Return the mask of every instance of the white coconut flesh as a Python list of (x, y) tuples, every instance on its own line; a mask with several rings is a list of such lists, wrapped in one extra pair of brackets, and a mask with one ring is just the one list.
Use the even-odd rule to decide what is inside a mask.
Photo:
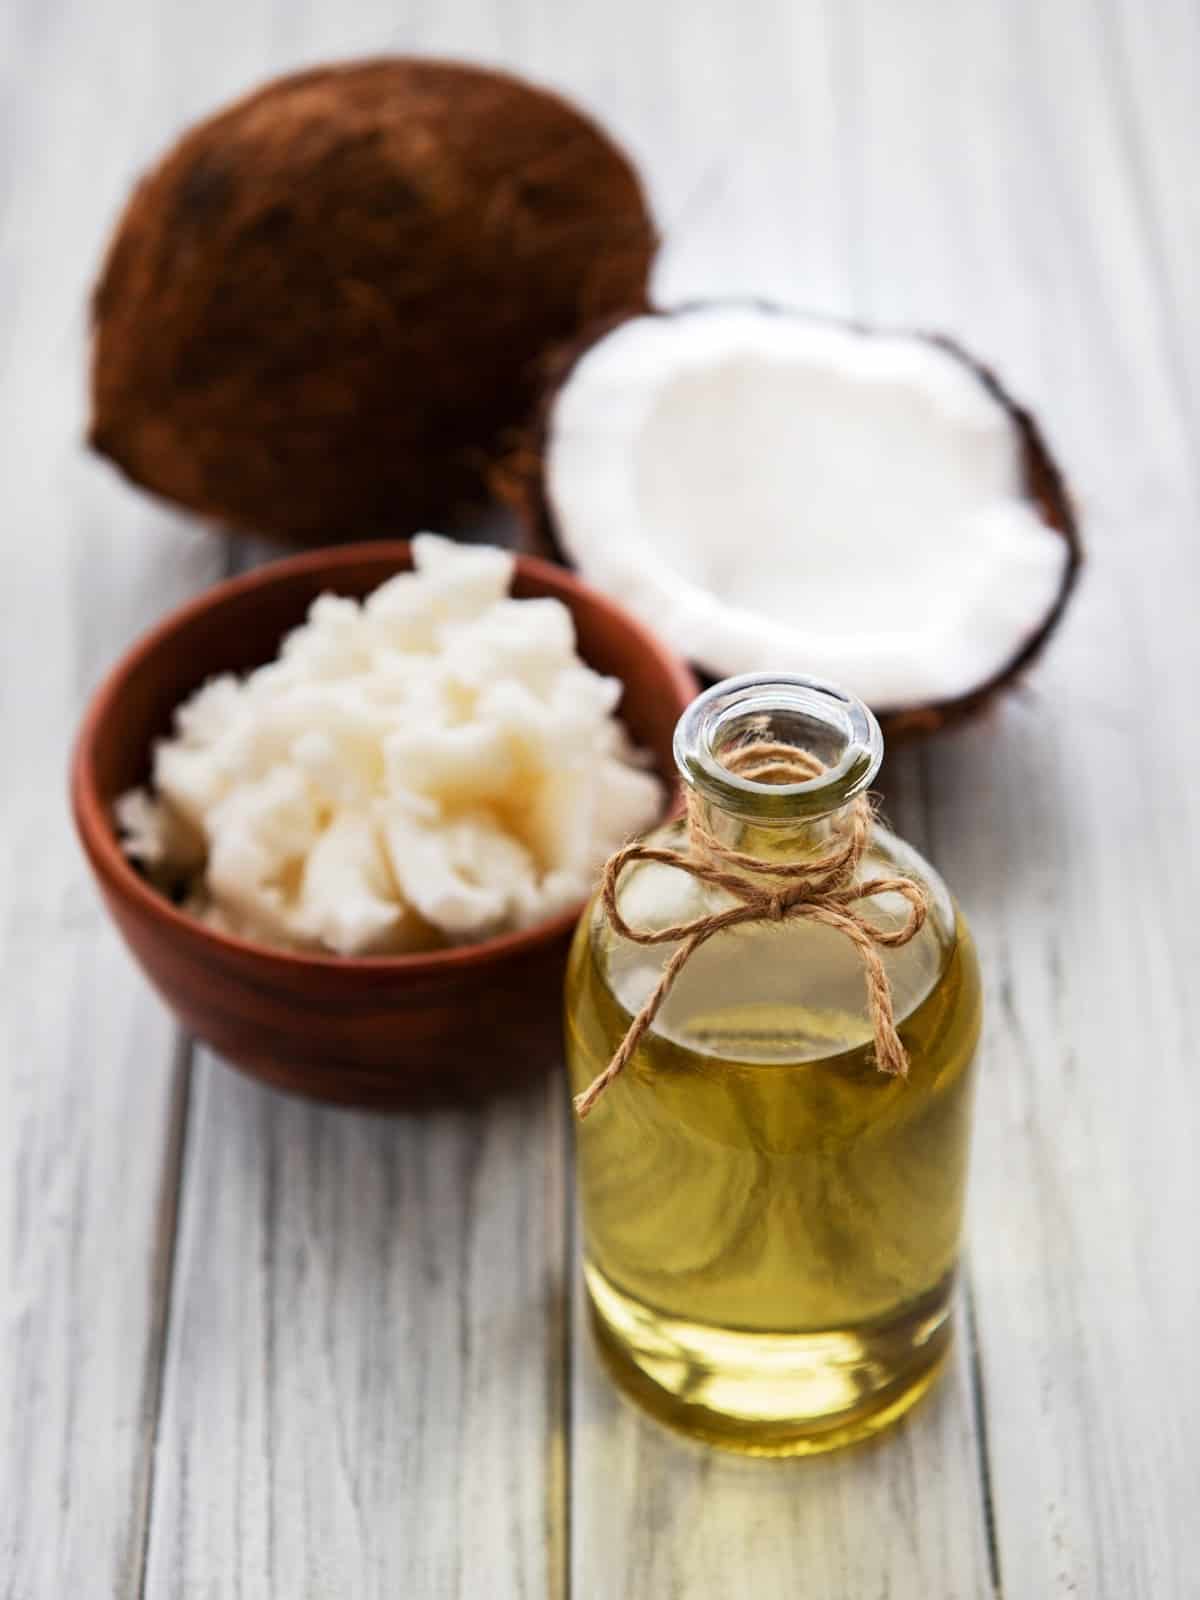
[(1067, 541), (1043, 520), (1024, 483), (1021, 441), (1012, 415), (966, 363), (924, 338), (874, 333), (759, 309), (723, 307), (632, 319), (596, 343), (576, 364), (550, 408), (544, 486), (555, 533), (565, 554), (587, 580), (618, 599), (683, 654), (715, 677), (768, 669), (800, 672), (835, 681), (882, 710), (932, 705), (967, 694), (1006, 670), (1056, 605), (1069, 556)]

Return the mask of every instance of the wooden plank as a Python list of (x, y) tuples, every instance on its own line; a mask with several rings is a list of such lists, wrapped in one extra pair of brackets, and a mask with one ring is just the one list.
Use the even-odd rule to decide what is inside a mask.
[(67, 752), (85, 697), (109, 662), (154, 616), (212, 574), (219, 554), (208, 540), (128, 493), (80, 448), (83, 303), (116, 180), (136, 138), (140, 107), (99, 103), (84, 92), (96, 29), (75, 7), (48, 19), (29, 8), (7, 13), (0, 334), (5, 378), (0, 417), (8, 542), (0, 649), (0, 741), (8, 755), (0, 800), (0, 1256), (4, 1310), (0, 1334), (0, 1592), (13, 1596), (129, 1593), (140, 1565), (186, 1085), (185, 1060), (168, 1017), (151, 997), (106, 923), (71, 831), (65, 803)]
[(562, 1174), (557, 1142), (545, 1138), (547, 1089), (498, 1100), (486, 1110), (387, 1118), (317, 1107), (262, 1089), (205, 1056), (196, 1070), (145, 1594), (237, 1593), (299, 1597), (416, 1595), (538, 1597), (562, 1592), (561, 1344)]
[[(982, 1597), (992, 1594), (985, 1496), (980, 1476), (969, 1339), (961, 1337), (940, 1388), (884, 1442), (863, 1451), (793, 1463), (760, 1463), (703, 1452), (664, 1433), (615, 1397), (590, 1347), (577, 1290), (574, 1342), (571, 1527), (573, 1592), (602, 1599), (630, 1596), (804, 1596)], [(659, 203), (682, 227), (668, 240), (659, 277), (667, 301), (724, 293), (756, 293), (843, 315), (860, 312), (869, 275), (856, 194), (847, 187), (857, 176), (860, 42), (841, 5), (813, 8), (753, 6), (719, 16), (689, 9), (659, 23), (681, 41), (678, 53), (654, 57), (655, 92), (665, 123), (705, 131), (699, 145), (718, 156), (704, 184), (679, 160), (659, 179)], [(919, 846), (924, 816), (917, 760), (905, 755), (889, 764), (889, 814)]]
[[(1187, 1029), (1187, 975), (1195, 966), (1194, 753), (1178, 738), (1200, 663), (1190, 615), (1200, 575), (1193, 532), (1199, 507), (1176, 363), (1186, 332), (1166, 324), (1153, 214), (1100, 7), (1038, 4), (958, 9), (908, 43), (907, 72), (897, 82), (895, 13), (871, 13), (864, 98), (865, 229), (892, 257), (871, 295), (874, 314), (950, 325), (1010, 373), (1048, 421), (1086, 509), (1092, 564), (1078, 604), (1044, 669), (989, 722), (931, 746), (926, 763), (934, 855), (964, 898), (980, 939), (990, 1000), (973, 1207), (972, 1254), (1000, 1574), (1007, 1593), (1146, 1597), (1188, 1592), (1200, 1553), (1192, 1507), (1200, 1484), (1194, 1441), (1200, 1417), (1192, 1346), (1200, 1308), (1200, 1277), (1190, 1231), (1200, 1195), (1192, 1153), (1200, 1126), (1195, 1047)], [(1177, 10), (1154, 29), (1156, 58), (1196, 59), (1195, 20)], [(1160, 131), (1151, 81), (1143, 77), (1138, 118)]]
[[(0, 1121), (0, 1238), (5, 1270), (5, 1317), (0, 1339), (0, 1535), (5, 1593), (15, 1597), (72, 1592), (125, 1593), (140, 1560), (162, 1347), (162, 1328), (186, 1081), (167, 1017), (152, 1002), (93, 908), (80, 873), (47, 902), (36, 884), (38, 911), (9, 902), (0, 925), (8, 1004), (0, 1029), (5, 1074)], [(67, 856), (67, 840), (48, 838), (44, 812), (34, 862)], [(38, 784), (45, 803), (62, 804), (48, 784)], [(21, 871), (6, 859), (6, 882)]]
[[(114, 656), (161, 611), (213, 574), (220, 556), (210, 541), (127, 491), (81, 448), (84, 302), (113, 201), (131, 172), (154, 89), (136, 101), (100, 93), (98, 79), (107, 48), (101, 17), (69, 4), (47, 15), (38, 7), (6, 8), (3, 26), (4, 163), (0, 179), (0, 343), (4, 366), (0, 419), (7, 542), (0, 652), (0, 740), (8, 757), (0, 801), (0, 1262), (4, 1311), (0, 1332), (0, 1592), (14, 1597), (130, 1594), (141, 1561), (186, 1084), (185, 1059), (168, 1018), (151, 996), (106, 923), (71, 831), (65, 803), (67, 754), (85, 697)], [(152, 21), (150, 6), (129, 13), (120, 46), (136, 56)]]

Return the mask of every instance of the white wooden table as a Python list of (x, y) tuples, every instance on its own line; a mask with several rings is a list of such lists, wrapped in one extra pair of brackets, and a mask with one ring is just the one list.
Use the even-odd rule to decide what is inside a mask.
[[(1200, 16), (1192, 0), (968, 0), (453, 0), (306, 5), (299, 0), (16, 0), (0, 10), (0, 436), (4, 558), (0, 581), (0, 990), (0, 1593), (11, 1599), (520, 1597), (921, 1600), (973, 1597), (1175, 1600), (1200, 1594), (1200, 1133), (1197, 693), (1200, 688), (1200, 347), (1194, 265), (1200, 257)], [(690, 1450), (626, 1410), (599, 1375), (578, 1314), (567, 1123), (559, 1083), (486, 1111), (390, 1121), (310, 1107), (243, 1081), (179, 1034), (116, 942), (71, 837), (64, 802), (67, 747), (87, 693), (113, 656), (163, 609), (217, 575), (228, 556), (218, 540), (137, 495), (81, 450), (84, 301), (102, 239), (134, 174), (180, 125), (272, 70), (379, 48), (455, 53), (514, 66), (577, 95), (626, 139), (648, 175), (667, 239), (657, 282), (662, 299), (744, 292), (954, 333), (1006, 375), (1043, 418), (1082, 505), (1091, 561), (1077, 604), (1042, 669), (990, 720), (895, 761), (888, 809), (959, 890), (980, 940), (990, 1001), (958, 1353), (937, 1394), (878, 1446), (802, 1464), (743, 1463)]]

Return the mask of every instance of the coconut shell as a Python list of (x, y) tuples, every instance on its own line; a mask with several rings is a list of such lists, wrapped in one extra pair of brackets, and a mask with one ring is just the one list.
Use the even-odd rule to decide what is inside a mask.
[[(967, 366), (1009, 415), (1021, 447), (1027, 496), (1037, 505), (1044, 523), (1066, 542), (1068, 557), (1056, 601), (1040, 626), (1005, 667), (969, 693), (925, 706), (902, 707), (872, 706), (891, 746), (961, 723), (982, 713), (1000, 691), (1011, 688), (1042, 651), (1057, 626), (1080, 573), (1083, 555), (1076, 514), (1062, 475), (1032, 414), (1006, 391), (993, 371), (947, 335), (908, 329), (909, 336), (934, 343)], [(545, 488), (543, 463), (550, 421), (556, 397), (581, 357), (628, 319), (623, 312), (546, 354), (542, 367), (542, 391), (535, 417), (492, 471), (493, 492), (517, 514), (521, 528), (520, 547), (527, 552), (574, 567), (558, 537)], [(677, 316), (703, 309), (698, 302), (671, 309), (633, 315)], [(770, 303), (760, 303), (765, 314), (804, 315)], [(859, 322), (845, 322), (857, 332), (897, 333), (896, 329), (873, 329)], [(691, 663), (704, 684), (715, 681), (702, 662)]]
[(94, 297), (91, 443), (135, 482), (228, 526), (308, 544), (353, 534), (407, 533), (423, 525), (452, 526), (487, 498), (485, 474), (507, 430), (525, 421), (536, 399), (538, 358), (598, 319), (643, 308), (656, 239), (640, 183), (628, 159), (600, 129), (563, 100), (504, 74), (438, 61), (395, 58), (317, 69), (275, 81), (187, 132), (133, 193), (113, 238)]

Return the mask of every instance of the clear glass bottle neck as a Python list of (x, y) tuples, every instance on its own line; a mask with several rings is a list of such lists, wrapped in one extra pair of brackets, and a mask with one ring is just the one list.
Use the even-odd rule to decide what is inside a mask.
[[(686, 710), (675, 731), (675, 758), (703, 825), (721, 842), (767, 860), (821, 853), (847, 807), (872, 783), (882, 759), (883, 742), (876, 718), (860, 700), (832, 686), (799, 676), (751, 675), (722, 681), (704, 693)], [(766, 742), (803, 751), (821, 764), (817, 774), (790, 782), (782, 766), (759, 778), (730, 769), (732, 752)]]
[(704, 829), (713, 837), (730, 848), (765, 861), (799, 860), (809, 857), (816, 858), (826, 853), (831, 839), (838, 831), (847, 809), (843, 806), (821, 816), (792, 821), (779, 819), (761, 823), (733, 814), (698, 793), (693, 800), (694, 812)]

